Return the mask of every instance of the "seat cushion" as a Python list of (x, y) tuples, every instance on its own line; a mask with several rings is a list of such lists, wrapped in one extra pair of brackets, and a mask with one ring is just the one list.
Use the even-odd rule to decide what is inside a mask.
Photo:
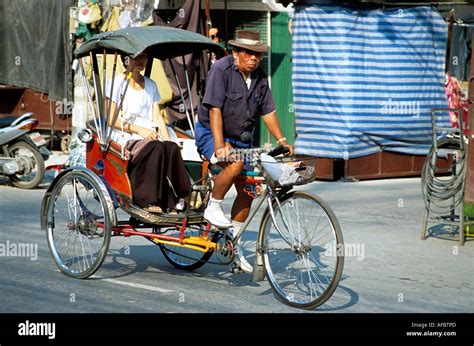
[(12, 116), (7, 116), (9, 117), (0, 118), (0, 128), (5, 128), (11, 125), (14, 121), (18, 119), (18, 117)]

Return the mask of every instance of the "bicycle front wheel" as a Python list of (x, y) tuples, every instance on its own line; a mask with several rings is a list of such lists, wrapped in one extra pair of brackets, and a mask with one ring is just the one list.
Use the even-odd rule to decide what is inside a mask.
[(331, 297), (337, 287), (342, 274), (344, 260), (343, 255), (332, 249), (343, 249), (343, 242), (341, 230), (335, 215), (328, 205), (320, 198), (311, 194), (297, 191), (289, 193), (273, 202), (274, 222), (269, 210), (267, 209), (262, 220), (260, 231), (260, 246), (263, 251), (264, 265), (267, 277), (277, 297), (286, 304), (296, 308), (313, 309), (321, 305)]

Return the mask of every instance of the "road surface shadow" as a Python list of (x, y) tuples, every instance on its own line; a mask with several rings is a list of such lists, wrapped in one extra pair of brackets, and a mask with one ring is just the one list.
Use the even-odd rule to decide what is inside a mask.
[[(451, 228), (451, 226), (446, 224), (439, 224), (437, 225), (431, 226), (428, 230), (426, 234), (426, 238), (433, 238), (457, 242), (459, 241), (459, 226), (455, 226)], [(466, 237), (465, 240), (466, 242), (473, 241), (474, 239), (473, 237)]]
[(260, 286), (251, 282), (251, 274), (237, 273), (230, 273), (229, 266), (220, 263), (214, 254), (207, 263), (192, 272), (176, 268), (165, 259), (157, 245), (132, 245), (125, 246), (120, 249), (109, 249), (108, 256), (98, 271), (99, 278), (90, 277), (91, 279), (127, 277), (137, 273), (154, 272), (158, 274), (166, 274), (176, 276), (181, 276), (205, 278), (221, 281), (232, 286)]
[[(176, 268), (168, 262), (161, 253), (157, 246), (149, 245), (131, 245), (116, 249), (110, 249), (106, 260), (97, 273), (98, 277), (93, 276), (89, 279), (96, 280), (107, 278), (112, 279), (131, 276), (138, 273), (155, 273), (158, 275), (168, 275), (186, 277), (191, 280), (195, 278), (228, 285), (234, 287), (260, 287), (265, 286), (269, 288), (259, 293), (260, 296), (274, 295), (273, 291), (270, 286), (266, 278), (263, 282), (252, 282), (252, 274), (244, 273), (234, 273), (230, 272), (229, 265), (219, 265), (215, 255), (210, 258), (210, 262), (192, 272)], [(338, 287), (331, 298), (315, 310), (315, 312), (328, 312), (345, 310), (358, 303), (359, 299), (359, 295), (353, 290), (343, 285), (343, 281), (348, 277), (343, 275)]]

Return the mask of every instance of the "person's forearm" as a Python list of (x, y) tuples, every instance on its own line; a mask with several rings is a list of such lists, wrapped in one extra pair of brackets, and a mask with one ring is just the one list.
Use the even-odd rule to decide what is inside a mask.
[(281, 130), (280, 125), (275, 111), (271, 113), (264, 116), (263, 117), (264, 122), (269, 131), (272, 135), (277, 141), (283, 138), (284, 138), (284, 136)]
[(114, 125), (114, 128), (120, 130), (123, 128), (123, 131), (131, 133), (137, 133), (139, 127), (130, 123), (126, 122), (123, 123), (123, 127), (122, 128), (122, 123), (120, 119), (117, 119), (117, 120)]
[[(138, 134), (143, 136), (144, 135), (143, 131), (147, 129), (140, 126), (131, 124), (131, 123), (126, 122), (122, 123), (121, 119), (116, 119), (116, 123), (112, 124), (112, 115), (109, 121), (109, 126), (113, 126), (113, 128), (120, 130), (122, 130), (131, 134)], [(111, 106), (111, 114), (115, 114), (114, 113), (116, 109), (116, 103), (112, 101)]]
[(212, 108), (209, 110), (210, 122), (210, 127), (213, 135), (214, 143), (215, 150), (216, 150), (225, 146), (225, 143), (223, 133), (223, 128), (222, 113), (220, 109), (218, 108)]
[(160, 131), (163, 141), (169, 141), (170, 139), (168, 131), (167, 126), (162, 115), (161, 114), (158, 103), (153, 104), (153, 115), (154, 119), (156, 119), (159, 131)]
[(124, 131), (134, 134), (132, 133), (138, 133), (139, 130), (139, 126), (131, 124), (126, 122), (123, 126)]

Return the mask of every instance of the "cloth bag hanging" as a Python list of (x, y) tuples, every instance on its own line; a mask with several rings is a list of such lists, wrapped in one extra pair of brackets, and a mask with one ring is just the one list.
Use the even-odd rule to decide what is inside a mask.
[(87, 4), (87, 5), (80, 8), (78, 16), (78, 21), (83, 24), (90, 24), (95, 27), (96, 24), (102, 19), (101, 10), (98, 4), (94, 2)]

